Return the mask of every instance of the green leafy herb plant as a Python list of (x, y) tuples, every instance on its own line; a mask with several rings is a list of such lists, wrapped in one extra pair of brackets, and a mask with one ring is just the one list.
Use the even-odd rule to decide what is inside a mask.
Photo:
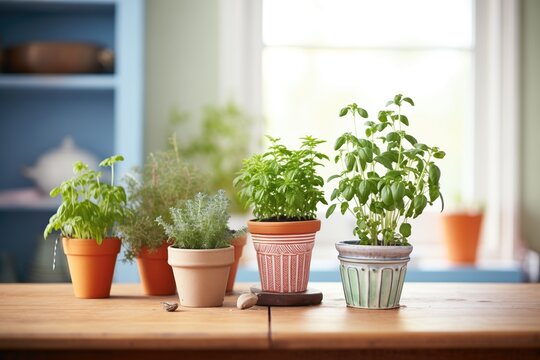
[(73, 167), (75, 177), (65, 181), (59, 186), (51, 190), (50, 197), (62, 196), (62, 202), (57, 211), (50, 219), (44, 233), (45, 239), (54, 230), (60, 230), (62, 235), (69, 238), (94, 239), (100, 245), (104, 238), (115, 235), (115, 224), (123, 220), (126, 206), (126, 194), (123, 186), (114, 186), (114, 164), (125, 159), (121, 155), (116, 155), (103, 160), (100, 164), (101, 167), (111, 167), (111, 179), (110, 184), (101, 182), (102, 173), (91, 169), (81, 162), (76, 162)]
[(319, 203), (327, 204), (323, 192), (324, 179), (317, 174), (317, 167), (322, 166), (320, 161), (329, 159), (325, 154), (316, 151), (316, 146), (324, 142), (311, 136), (307, 136), (302, 139), (301, 149), (292, 150), (279, 143), (280, 139), (268, 137), (271, 144), (268, 151), (263, 154), (257, 154), (248, 159), (244, 160), (242, 168), (234, 181), (234, 186), (240, 188), (239, 195), (241, 200), (247, 205), (253, 207), (253, 214), (260, 221), (292, 221), (311, 220), (316, 218), (316, 210)]
[(327, 181), (338, 181), (337, 187), (332, 192), (330, 200), (335, 202), (327, 209), (326, 218), (330, 216), (338, 205), (342, 214), (351, 212), (357, 221), (353, 232), (359, 239), (359, 245), (409, 245), (408, 239), (412, 231), (410, 220), (419, 216), (428, 204), (432, 205), (440, 197), (443, 209), (444, 203), (439, 184), (441, 172), (435, 161), (445, 156), (445, 152), (434, 146), (432, 147), (417, 141), (415, 137), (405, 131), (404, 127), (409, 125), (409, 119), (402, 112), (402, 108), (406, 103), (413, 107), (415, 102), (410, 98), (399, 94), (387, 103), (387, 109), (379, 111), (376, 121), (365, 121), (364, 137), (358, 136), (356, 121), (358, 117), (368, 119), (368, 112), (354, 103), (341, 109), (339, 116), (351, 115), (354, 123), (354, 133), (348, 132), (337, 138), (334, 148), (338, 152), (334, 162), (341, 164), (342, 172), (332, 176)]
[(237, 192), (231, 183), (240, 169), (242, 160), (249, 155), (249, 143), (252, 119), (232, 101), (222, 106), (209, 105), (204, 107), (200, 119), (193, 121), (187, 113), (174, 112), (171, 118), (171, 122), (184, 128), (188, 126), (198, 128), (199, 131), (184, 139), (180, 144), (180, 151), (187, 161), (194, 164), (206, 174), (208, 189), (214, 192), (222, 188), (231, 200), (231, 210), (235, 212), (243, 212), (247, 211), (242, 205)]
[(166, 221), (161, 215), (156, 219), (156, 223), (162, 227), (169, 240), (174, 247), (185, 249), (211, 249), (224, 248), (229, 247), (233, 234), (228, 227), (229, 216), (228, 209), (230, 202), (226, 196), (224, 190), (219, 190), (215, 196), (209, 196), (203, 193), (197, 193), (194, 198), (184, 202), (181, 207), (170, 207), (170, 214), (171, 222)]
[(127, 245), (124, 255), (126, 261), (132, 261), (140, 252), (144, 246), (151, 252), (161, 247), (168, 237), (163, 228), (155, 220), (159, 215), (166, 221), (171, 221), (169, 211), (170, 207), (179, 207), (186, 200), (194, 197), (197, 193), (206, 189), (206, 182), (200, 172), (181, 157), (175, 138), (172, 136), (169, 149), (161, 152), (151, 153), (143, 167), (135, 169), (133, 173), (125, 177), (126, 187), (128, 195), (128, 209), (126, 217), (119, 225), (119, 229), (123, 237), (123, 242)]

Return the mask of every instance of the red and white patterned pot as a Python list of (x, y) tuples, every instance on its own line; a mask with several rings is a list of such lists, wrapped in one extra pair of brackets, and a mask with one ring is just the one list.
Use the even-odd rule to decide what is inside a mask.
[(302, 292), (306, 290), (308, 283), (312, 251), (314, 244), (316, 232), (320, 230), (320, 220), (313, 220), (286, 222), (266, 222), (253, 220), (248, 222), (248, 226), (256, 252), (262, 289), (263, 291), (284, 293), (293, 292)]

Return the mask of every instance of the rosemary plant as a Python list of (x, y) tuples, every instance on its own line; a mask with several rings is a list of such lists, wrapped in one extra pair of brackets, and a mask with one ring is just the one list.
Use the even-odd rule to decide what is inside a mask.
[(131, 261), (140, 251), (143, 246), (151, 251), (160, 247), (167, 240), (167, 235), (162, 227), (155, 222), (156, 217), (161, 216), (166, 220), (170, 220), (169, 208), (181, 205), (185, 200), (193, 197), (197, 192), (202, 191), (206, 188), (206, 182), (198, 170), (182, 159), (174, 137), (172, 137), (169, 150), (163, 152), (151, 153), (143, 167), (135, 169), (133, 175), (126, 176), (125, 181), (128, 194), (128, 204), (129, 210), (124, 220), (118, 226), (123, 235), (124, 243), (128, 245), (125, 254), (125, 261)]
[(192, 199), (185, 201), (182, 206), (170, 208), (170, 214), (171, 222), (166, 221), (161, 215), (156, 219), (156, 223), (160, 225), (168, 237), (173, 246), (184, 249), (210, 249), (223, 248), (229, 246), (233, 235), (228, 226), (228, 222), (229, 218), (228, 209), (230, 202), (226, 196), (224, 190), (219, 190), (217, 194), (213, 196), (209, 196), (200, 192)]

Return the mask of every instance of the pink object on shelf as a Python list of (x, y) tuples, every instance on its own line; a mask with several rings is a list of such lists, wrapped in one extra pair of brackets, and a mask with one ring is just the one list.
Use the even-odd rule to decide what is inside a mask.
[(0, 191), (0, 206), (19, 206), (42, 207), (52, 206), (57, 204), (58, 200), (45, 196), (36, 188), (32, 188), (22, 188)]
[(315, 233), (309, 233), (305, 234), (278, 235), (258, 234), (252, 234), (253, 243), (256, 251), (261, 282), (262, 290), (268, 292), (278, 292), (282, 293), (297, 292), (302, 292), (306, 290), (308, 286), (311, 257), (315, 239)]

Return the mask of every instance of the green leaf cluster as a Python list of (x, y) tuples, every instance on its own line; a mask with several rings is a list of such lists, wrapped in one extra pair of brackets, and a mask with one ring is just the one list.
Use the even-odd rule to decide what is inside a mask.
[[(192, 127), (200, 126), (200, 132), (180, 143), (180, 152), (187, 161), (197, 166), (201, 171), (205, 172), (209, 191), (224, 189), (231, 200), (231, 211), (243, 212), (247, 211), (242, 205), (237, 192), (232, 183), (237, 173), (241, 169), (242, 160), (249, 155), (249, 143), (252, 119), (247, 115), (232, 101), (222, 106), (204, 106), (201, 118), (196, 121), (189, 121)], [(172, 121), (178, 124), (188, 123), (188, 114), (177, 113), (173, 115)]]
[[(353, 103), (341, 109), (339, 113), (341, 117), (350, 114), (353, 118), (355, 133), (347, 132), (337, 138), (334, 148), (338, 153), (335, 157), (335, 162), (341, 164), (342, 172), (332, 176), (327, 181), (336, 181), (337, 185), (329, 199), (334, 202), (327, 210), (326, 217), (330, 216), (338, 207), (342, 215), (349, 211), (356, 217), (356, 225), (353, 232), (363, 245), (408, 245), (408, 239), (413, 231), (409, 220), (418, 217), (424, 210), (427, 205), (432, 205), (440, 197), (443, 209), (444, 203), (440, 188), (441, 172), (435, 160), (444, 158), (445, 153), (437, 147), (419, 143), (416, 138), (403, 129), (409, 125), (409, 119), (401, 111), (404, 104), (415, 106), (411, 98), (399, 94), (387, 103), (387, 108), (378, 112), (376, 121), (369, 120), (367, 111)], [(358, 136), (356, 125), (357, 118), (364, 118), (364, 136)]]
[(164, 230), (173, 246), (184, 249), (209, 249), (224, 248), (230, 245), (233, 234), (228, 227), (228, 222), (229, 218), (228, 209), (230, 202), (226, 196), (224, 190), (219, 190), (215, 196), (209, 196), (203, 193), (199, 193), (195, 195), (194, 199), (190, 199), (184, 202), (182, 206), (170, 208), (170, 214), (171, 222), (166, 221), (161, 215), (155, 220)]
[(102, 243), (103, 238), (114, 235), (114, 227), (116, 223), (122, 221), (126, 213), (126, 194), (123, 187), (114, 185), (114, 164), (125, 159), (121, 155), (115, 155), (104, 160), (100, 163), (100, 167), (111, 167), (111, 180), (110, 184), (100, 182), (101, 172), (92, 170), (85, 164), (77, 161), (73, 166), (75, 177), (65, 181), (59, 186), (51, 190), (50, 197), (62, 196), (62, 202), (57, 211), (50, 219), (44, 233), (44, 239), (54, 230), (60, 230), (63, 236), (72, 238), (95, 239), (98, 244)]
[(242, 168), (234, 181), (234, 185), (240, 188), (239, 194), (240, 198), (247, 206), (252, 206), (254, 215), (258, 220), (269, 221), (286, 221), (315, 219), (318, 202), (326, 204), (323, 191), (324, 179), (317, 174), (317, 167), (322, 166), (321, 160), (329, 160), (327, 156), (315, 150), (318, 145), (324, 142), (313, 137), (307, 136), (302, 139), (300, 150), (292, 150), (281, 144), (277, 138), (268, 137), (271, 144), (267, 152), (255, 155), (248, 159), (244, 160)]
[(124, 178), (128, 195), (128, 209), (126, 217), (118, 226), (126, 246), (125, 261), (132, 261), (141, 250), (143, 246), (151, 251), (159, 248), (168, 237), (163, 228), (154, 220), (160, 215), (167, 221), (171, 221), (169, 211), (170, 207), (179, 207), (186, 200), (194, 197), (198, 192), (205, 191), (207, 186), (203, 175), (182, 157), (174, 137), (170, 141), (170, 146), (166, 151), (150, 153), (143, 167), (135, 168), (133, 172)]

